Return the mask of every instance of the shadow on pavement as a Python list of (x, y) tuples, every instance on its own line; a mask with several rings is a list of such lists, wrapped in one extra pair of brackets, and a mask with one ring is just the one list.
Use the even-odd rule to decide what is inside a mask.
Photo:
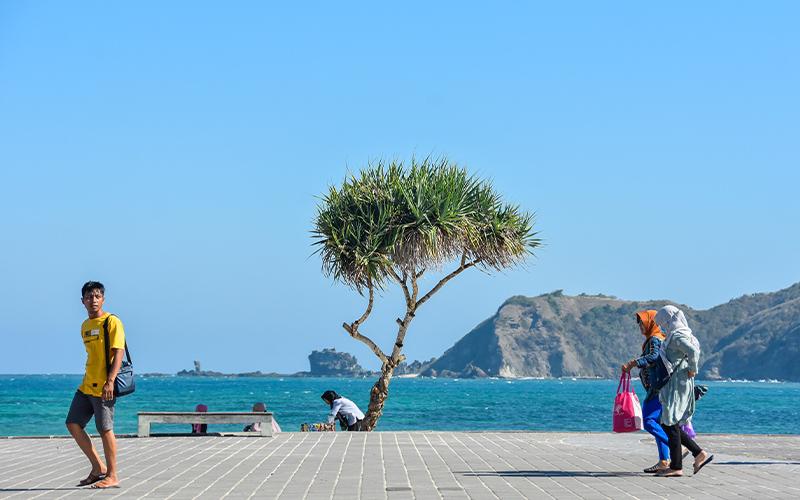
[(82, 487), (64, 487), (60, 488), (0, 488), (0, 493), (9, 492), (24, 492), (47, 491), (65, 491), (78, 490), (89, 489)]
[(713, 462), (714, 465), (800, 465), (800, 462), (792, 461), (728, 461), (724, 462)]
[(459, 472), (465, 476), (490, 477), (587, 477), (596, 477), (600, 478), (607, 477), (646, 477), (651, 476), (648, 474), (624, 471), (620, 472), (602, 471), (570, 471), (548, 470), (517, 470), (513, 471), (474, 471), (465, 471)]

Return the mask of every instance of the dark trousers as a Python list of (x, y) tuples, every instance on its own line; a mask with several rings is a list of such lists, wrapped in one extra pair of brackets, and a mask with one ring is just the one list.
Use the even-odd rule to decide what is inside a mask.
[(679, 424), (668, 426), (662, 424), (662, 427), (667, 434), (671, 461), (670, 468), (674, 470), (682, 470), (682, 454), (681, 445), (686, 446), (695, 458), (702, 450), (695, 441), (690, 438), (681, 428)]
[(354, 424), (347, 427), (347, 431), (354, 431), (358, 432), (363, 430), (362, 427), (363, 423), (362, 425), (363, 420), (357, 420)]

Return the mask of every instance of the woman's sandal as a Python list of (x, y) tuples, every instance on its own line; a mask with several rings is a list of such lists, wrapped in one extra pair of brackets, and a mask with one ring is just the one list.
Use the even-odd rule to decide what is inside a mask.
[(662, 470), (668, 469), (668, 466), (663, 466), (660, 462), (656, 464), (643, 470), (644, 473), (653, 474), (653, 473), (657, 473)]
[(670, 468), (657, 472), (657, 477), (681, 477), (684, 475), (683, 474), (682, 470), (674, 470)]
[(701, 463), (698, 465), (699, 464), (694, 464), (694, 474), (697, 474), (705, 465), (709, 463), (713, 460), (714, 456), (713, 454), (709, 454), (705, 460)]

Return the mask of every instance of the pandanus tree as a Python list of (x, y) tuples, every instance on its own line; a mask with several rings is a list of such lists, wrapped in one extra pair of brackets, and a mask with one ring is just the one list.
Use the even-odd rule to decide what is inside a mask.
[[(479, 179), (445, 158), (419, 160), (412, 159), (410, 163), (380, 161), (370, 164), (357, 175), (349, 176), (340, 187), (333, 186), (322, 196), (312, 233), (326, 275), (350, 287), (367, 298), (366, 309), (359, 318), (341, 325), (350, 336), (366, 344), (382, 363), (380, 376), (371, 390), (369, 405), (365, 420), (367, 430), (373, 430), (382, 414), (394, 370), (404, 360), (403, 349), (407, 332), (417, 312), (447, 283), (466, 270), (477, 267), (487, 271), (504, 269), (521, 263), (541, 243), (533, 229), (533, 216), (512, 205), (504, 203), (488, 181)], [(397, 319), (397, 333), (391, 351), (384, 351), (361, 330), (372, 311), (376, 295), (390, 286), (399, 286), (405, 300), (405, 313)], [(428, 291), (421, 291), (421, 281), (426, 272), (435, 272), (438, 279)]]

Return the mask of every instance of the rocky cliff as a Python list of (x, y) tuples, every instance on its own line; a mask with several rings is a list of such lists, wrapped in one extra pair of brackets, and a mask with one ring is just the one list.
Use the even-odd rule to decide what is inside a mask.
[[(672, 302), (666, 300), (646, 301), (627, 301), (604, 295), (567, 296), (559, 291), (535, 297), (512, 297), (501, 306), (495, 315), (482, 322), (421, 373), (426, 376), (458, 376), (541, 377), (612, 377), (619, 374), (619, 366), (639, 352), (642, 339), (633, 315), (640, 309), (656, 309)], [(694, 310), (684, 305), (674, 304), (684, 310), (703, 348), (701, 376), (711, 378), (732, 378), (800, 380), (800, 364), (796, 360), (800, 350), (800, 283), (779, 292), (747, 295), (708, 310)]]
[(393, 374), (397, 376), (404, 375), (414, 375), (418, 374), (435, 361), (435, 358), (431, 358), (431, 359), (427, 361), (423, 361), (415, 360), (410, 363), (405, 362), (401, 362), (395, 369)]
[(327, 348), (320, 351), (313, 351), (308, 357), (310, 365), (310, 375), (325, 377), (329, 376), (350, 377), (357, 377), (366, 375), (369, 373), (361, 367), (354, 356), (348, 353), (342, 352), (338, 352), (332, 348)]

